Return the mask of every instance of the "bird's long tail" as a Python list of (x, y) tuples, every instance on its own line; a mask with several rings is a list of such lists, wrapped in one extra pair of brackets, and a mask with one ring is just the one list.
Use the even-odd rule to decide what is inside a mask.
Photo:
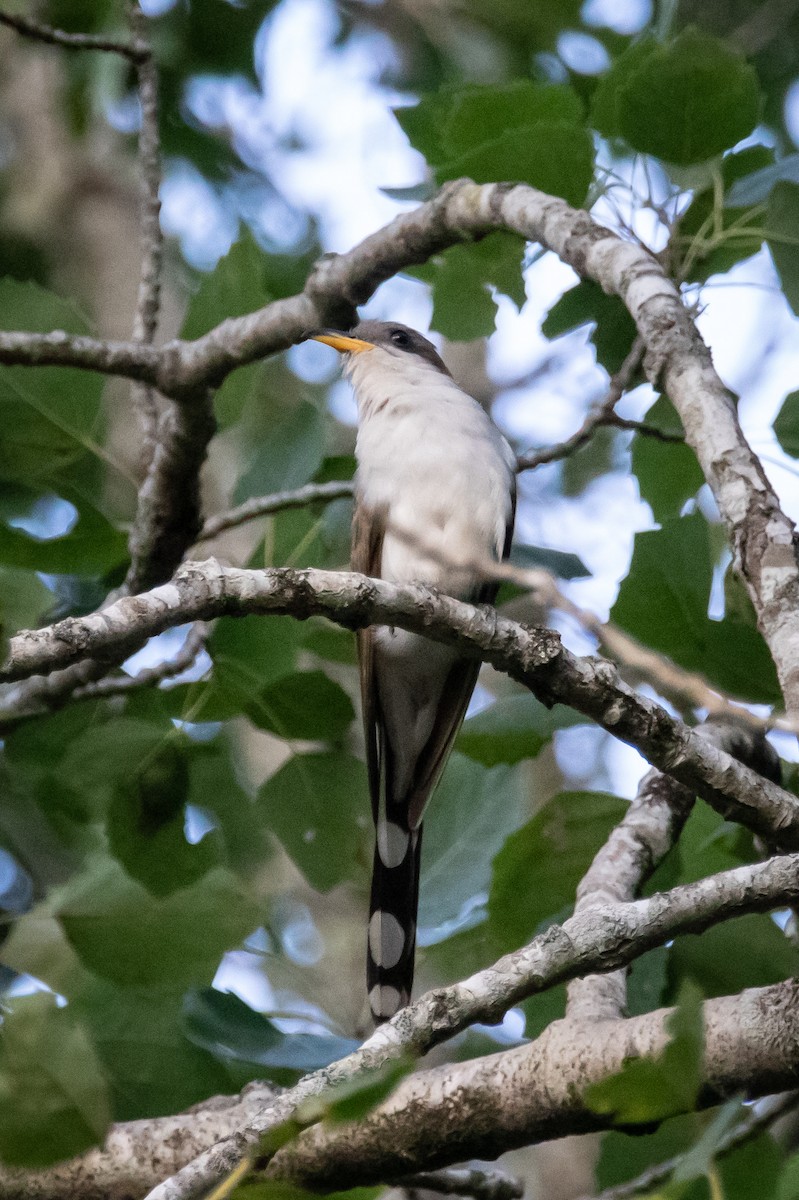
[(376, 1024), (388, 1019), (409, 1002), (413, 983), (422, 834), (422, 826), (412, 831), (405, 831), (391, 821), (378, 821), (372, 877), (367, 955), (367, 982), (370, 1006)]

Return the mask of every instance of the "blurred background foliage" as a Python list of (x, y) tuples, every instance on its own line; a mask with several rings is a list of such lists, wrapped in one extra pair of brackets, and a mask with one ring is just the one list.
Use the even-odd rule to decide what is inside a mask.
[[(167, 260), (160, 336), (198, 337), (220, 321), (299, 290), (317, 254), (342, 249), (452, 177), (521, 180), (564, 197), (656, 251), (685, 291), (789, 511), (797, 513), (799, 228), (799, 5), (785, 1), (483, 0), (150, 0), (147, 9), (160, 76)], [(371, 841), (351, 636), (320, 620), (222, 619), (193, 668), (161, 686), (71, 704), (45, 717), (4, 723), (0, 820), (3, 1034), (0, 1044), (0, 1156), (10, 1164), (41, 1165), (95, 1144), (110, 1121), (168, 1113), (261, 1076), (284, 1083), (345, 1053), (365, 1031), (362, 964)], [(633, 793), (643, 762), (563, 708), (549, 712), (510, 681), (487, 670), (426, 824), (420, 920), (419, 989), (461, 978), (569, 914), (577, 883)], [(747, 601), (733, 581), (716, 512), (689, 448), (607, 428), (575, 455), (522, 476), (518, 539), (522, 561), (554, 568), (570, 595), (725, 692), (753, 706), (779, 703), (775, 674)], [(4, 29), (0, 31), (0, 328), (130, 334), (138, 270), (135, 81), (122, 58), (48, 49)], [(142, 469), (128, 386), (70, 370), (0, 369), (0, 589), (5, 633), (93, 609), (125, 574), (126, 540)], [(455, 374), (493, 413), (520, 451), (570, 435), (630, 351), (635, 330), (620, 303), (509, 234), (453, 249), (380, 290), (367, 311), (436, 330)], [(233, 373), (216, 396), (218, 427), (203, 478), (207, 512), (308, 481), (352, 476), (353, 407), (325, 350), (308, 345)], [(535, 1151), (523, 1164), (531, 1195), (568, 1197), (596, 1184), (618, 1184), (658, 1159), (702, 1144), (664, 1196), (795, 1197), (798, 1162), (767, 1133), (715, 1163), (713, 1154), (732, 1118), (680, 1117), (637, 1139), (623, 1133)], [(780, 920), (752, 915), (644, 956), (631, 973), (630, 1009), (641, 1012), (682, 998), (673, 1054), (636, 1092), (638, 1120), (659, 1118), (665, 1078), (693, 1079), (701, 1046), (696, 1000), (773, 982), (797, 972), (797, 953)], [(253, 565), (341, 567), (348, 561), (348, 500), (283, 513), (233, 530), (195, 552)], [(657, 878), (664, 887), (754, 859), (753, 840), (700, 807)], [(498, 1030), (473, 1030), (448, 1048), (461, 1058), (534, 1035), (564, 1010), (562, 988), (516, 1009)], [(119, 0), (46, 0), (15, 8), (68, 31), (125, 33)], [(639, 378), (620, 408), (624, 415), (679, 433), (673, 407)], [(186, 630), (164, 635), (126, 666), (131, 673), (178, 654)], [(558, 627), (578, 651), (594, 644), (565, 617)], [(541, 617), (519, 596), (508, 607), (523, 620)]]

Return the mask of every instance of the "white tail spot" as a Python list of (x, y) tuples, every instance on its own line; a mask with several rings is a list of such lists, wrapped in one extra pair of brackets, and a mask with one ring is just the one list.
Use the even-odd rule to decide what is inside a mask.
[(391, 1017), (402, 1007), (403, 998), (400, 992), (394, 987), (382, 985), (377, 985), (370, 990), (369, 997), (370, 1006), (374, 1017), (386, 1019)]
[(401, 958), (405, 944), (405, 932), (399, 921), (391, 914), (377, 909), (370, 918), (368, 936), (371, 957), (378, 967), (389, 969), (395, 966)]
[(406, 855), (410, 838), (408, 833), (395, 823), (387, 820), (379, 820), (377, 828), (377, 846), (380, 859), (385, 867), (391, 869), (400, 865)]

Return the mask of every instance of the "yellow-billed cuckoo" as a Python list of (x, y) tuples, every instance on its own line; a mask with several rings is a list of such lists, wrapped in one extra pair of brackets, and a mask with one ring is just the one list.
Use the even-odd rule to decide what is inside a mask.
[[(509, 551), (515, 508), (515, 455), (481, 406), (457, 385), (429, 340), (402, 324), (368, 320), (348, 334), (328, 331), (308, 335), (340, 351), (358, 403), (357, 465), (351, 563), (353, 570), (398, 583), (421, 582), (473, 603), (493, 601), (497, 585), (486, 581), (479, 564), (503, 559)], [(361, 630), (358, 641), (368, 775), (376, 835), (369, 922), (367, 984), (373, 1017), (381, 1023), (409, 1002), (413, 978), (423, 814), (465, 714), (479, 671), (480, 661), (441, 644), (390, 626)]]

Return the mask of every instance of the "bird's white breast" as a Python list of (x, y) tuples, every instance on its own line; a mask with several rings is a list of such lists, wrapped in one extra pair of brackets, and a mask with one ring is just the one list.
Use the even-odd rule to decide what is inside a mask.
[(387, 521), (381, 575), (396, 582), (422, 581), (460, 596), (468, 593), (475, 582), (475, 564), (500, 558), (511, 513), (515, 460), (512, 450), (481, 407), (449, 378), (416, 356), (398, 354), (378, 348), (353, 357), (349, 370), (359, 407), (360, 419), (356, 448), (358, 463), (357, 485), (364, 503), (369, 509), (385, 510)]

